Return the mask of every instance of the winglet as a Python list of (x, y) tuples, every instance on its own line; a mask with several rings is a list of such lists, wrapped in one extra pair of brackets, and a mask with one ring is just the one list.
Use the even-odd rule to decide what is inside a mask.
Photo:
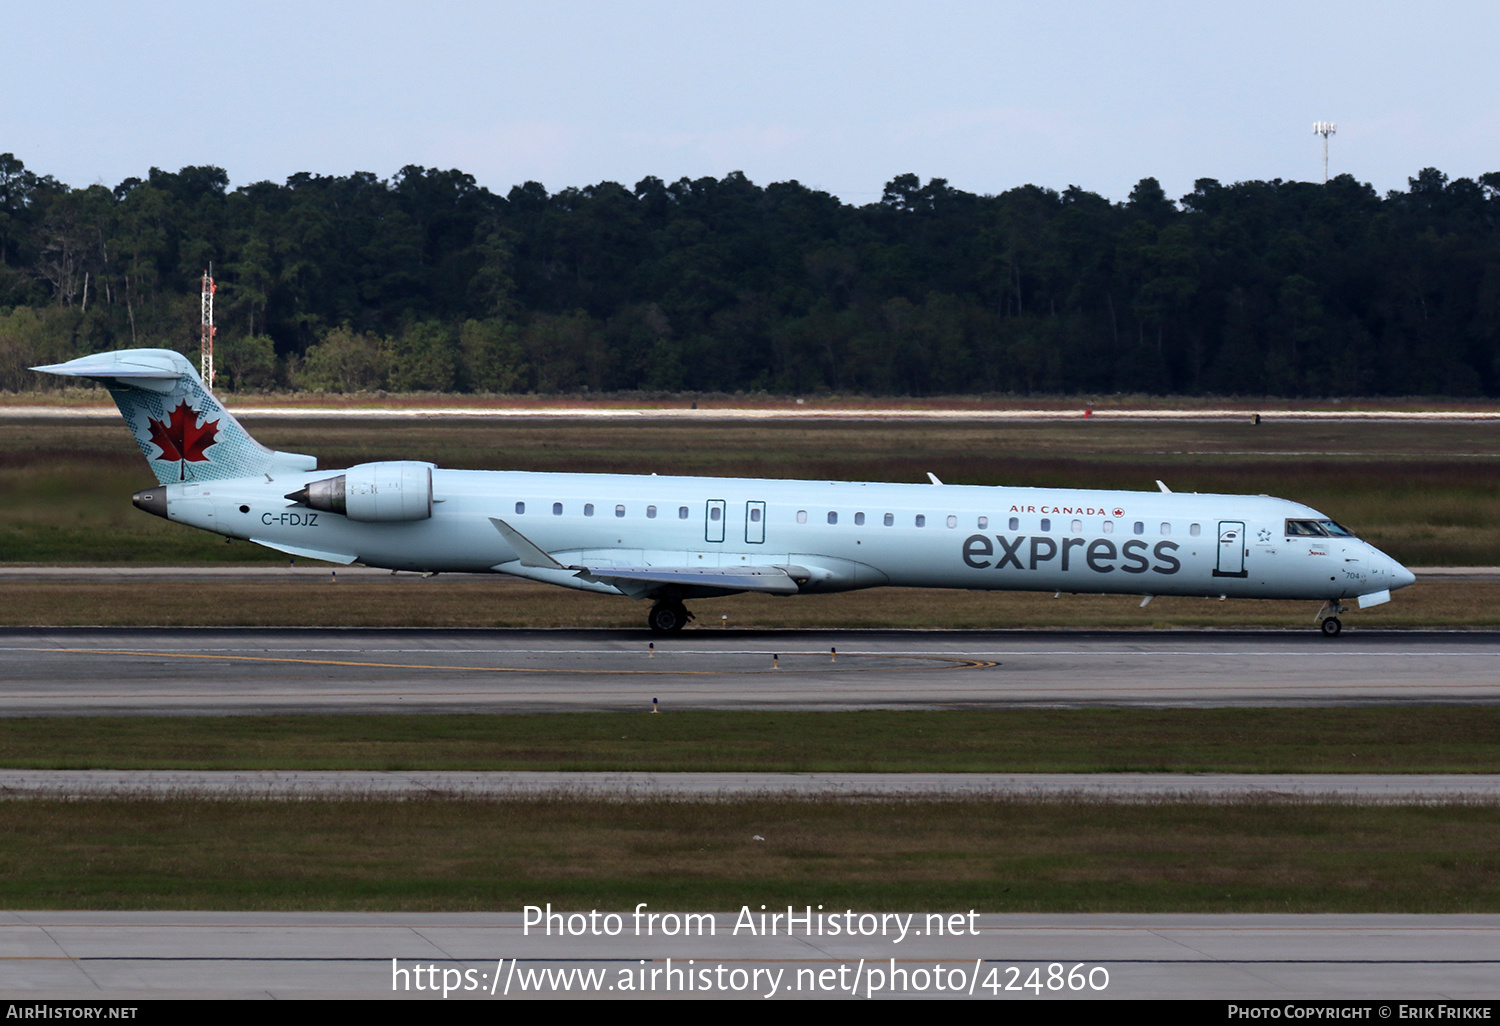
[(563, 570), (567, 569), (524, 536), (502, 520), (491, 517), (490, 521), (505, 540), (516, 552), (522, 565), (526, 567)]
[(1171, 493), (1171, 489), (1158, 479), (1154, 482), (1158, 485), (1160, 491), (1163, 493)]
[(931, 472), (927, 472), (927, 475), (932, 485), (942, 485), (943, 483)]

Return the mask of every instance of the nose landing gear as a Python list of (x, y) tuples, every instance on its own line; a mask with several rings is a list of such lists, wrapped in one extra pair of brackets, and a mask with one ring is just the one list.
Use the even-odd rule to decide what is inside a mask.
[(663, 600), (653, 605), (648, 615), (648, 625), (652, 632), (659, 634), (677, 633), (694, 617), (680, 601), (667, 601)]
[(1331, 638), (1336, 637), (1341, 633), (1342, 624), (1337, 615), (1348, 610), (1338, 600), (1334, 599), (1325, 603), (1315, 618), (1320, 624), (1321, 631), (1325, 637)]

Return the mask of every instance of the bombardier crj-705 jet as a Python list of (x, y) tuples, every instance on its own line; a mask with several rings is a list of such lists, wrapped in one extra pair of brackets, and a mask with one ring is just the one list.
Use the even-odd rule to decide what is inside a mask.
[(1337, 636), (1345, 599), (1373, 607), (1415, 580), (1406, 568), (1315, 509), (1268, 496), (1003, 487), (787, 480), (451, 470), (416, 461), (379, 462), (320, 472), (313, 457), (269, 450), (257, 443), (213, 396), (189, 361), (171, 350), (137, 349), (93, 355), (35, 370), (101, 381), (113, 397), (160, 483), (134, 494), (134, 505), (158, 516), (301, 557), (399, 570), (505, 574), (582, 590), (652, 600), (647, 624), (656, 632), (678, 631), (691, 618), (684, 601), (747, 592), (788, 595), (888, 586), (1319, 600), (1322, 633)]

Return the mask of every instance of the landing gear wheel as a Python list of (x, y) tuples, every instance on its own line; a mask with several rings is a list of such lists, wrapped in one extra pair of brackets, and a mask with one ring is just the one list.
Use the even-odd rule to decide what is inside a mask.
[(659, 602), (652, 607), (648, 615), (648, 626), (654, 633), (663, 634), (679, 632), (693, 616), (681, 603)]
[(1331, 616), (1324, 619), (1321, 624), (1321, 630), (1325, 637), (1336, 637), (1340, 634), (1342, 627), (1341, 621), (1337, 617)]

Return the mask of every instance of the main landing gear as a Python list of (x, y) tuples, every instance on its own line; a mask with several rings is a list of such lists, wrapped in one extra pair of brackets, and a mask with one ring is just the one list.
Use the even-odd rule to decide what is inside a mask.
[(648, 615), (648, 625), (652, 632), (660, 634), (677, 633), (694, 617), (680, 601), (662, 600), (653, 605)]
[(1342, 624), (1337, 615), (1347, 610), (1337, 599), (1325, 603), (1318, 613), (1317, 618), (1320, 622), (1320, 628), (1323, 635), (1330, 638), (1336, 637), (1341, 633)]

